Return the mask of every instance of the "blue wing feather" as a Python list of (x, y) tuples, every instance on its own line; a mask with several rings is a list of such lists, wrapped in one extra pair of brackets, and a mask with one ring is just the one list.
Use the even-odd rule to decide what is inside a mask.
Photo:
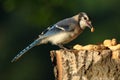
[[(64, 32), (68, 30), (68, 27), (67, 26), (62, 29), (57, 27), (55, 26), (57, 25), (55, 25), (51, 27), (46, 29), (45, 31), (40, 34), (42, 35), (39, 35), (39, 36), (44, 38), (49, 36), (54, 35), (59, 33)], [(63, 29), (64, 29), (64, 30), (63, 31)]]
[(75, 28), (75, 21), (72, 19), (66, 19), (64, 20), (63, 20), (50, 27), (49, 27), (41, 33), (42, 34), (38, 36), (44, 38), (46, 37), (57, 34), (63, 32), (69, 32), (74, 30)]

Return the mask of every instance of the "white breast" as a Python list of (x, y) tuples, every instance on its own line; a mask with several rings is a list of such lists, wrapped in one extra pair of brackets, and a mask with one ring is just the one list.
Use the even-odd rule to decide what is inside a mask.
[(49, 41), (53, 44), (63, 43), (65, 41), (69, 38), (69, 34), (65, 32), (63, 33), (58, 34), (51, 36), (53, 37), (48, 38)]
[(61, 32), (63, 33), (56, 34), (42, 40), (42, 43), (52, 42), (51, 43), (56, 45), (57, 44), (63, 43), (65, 41), (69, 39), (70, 35), (70, 33), (65, 32)]

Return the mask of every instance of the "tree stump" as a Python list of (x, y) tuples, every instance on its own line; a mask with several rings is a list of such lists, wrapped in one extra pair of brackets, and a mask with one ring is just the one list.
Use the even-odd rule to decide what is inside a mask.
[(54, 73), (56, 80), (120, 80), (120, 48), (119, 43), (118, 45), (115, 39), (115, 42), (112, 38), (112, 40), (106, 40), (102, 43), (104, 44), (94, 45), (89, 45), (83, 46), (79, 45), (73, 46), (75, 47), (71, 50), (63, 50), (65, 49), (55, 50), (51, 51), (51, 59), (54, 65)]

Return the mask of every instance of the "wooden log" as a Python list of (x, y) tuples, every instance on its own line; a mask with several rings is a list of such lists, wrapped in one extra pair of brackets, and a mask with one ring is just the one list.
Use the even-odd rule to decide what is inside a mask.
[[(57, 50), (52, 50), (51, 53), (51, 59), (54, 65), (54, 72), (56, 80), (120, 80), (120, 50), (119, 48), (117, 49), (112, 50), (112, 49), (103, 45), (98, 45), (93, 45), (92, 48), (84, 46), (78, 50), (78, 48), (74, 50), (63, 50), (65, 49)], [(112, 45), (113, 47), (117, 46), (117, 44), (116, 45)], [(96, 48), (95, 46), (96, 46), (98, 47)], [(86, 45), (89, 46), (91, 45)]]

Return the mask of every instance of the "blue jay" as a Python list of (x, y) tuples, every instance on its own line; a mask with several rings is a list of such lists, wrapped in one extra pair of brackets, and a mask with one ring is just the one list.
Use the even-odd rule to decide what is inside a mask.
[(70, 42), (80, 35), (86, 27), (89, 27), (91, 30), (94, 29), (92, 25), (91, 24), (91, 20), (90, 22), (89, 18), (85, 12), (80, 12), (80, 13), (72, 17), (64, 19), (58, 22), (52, 26), (47, 28), (47, 29), (42, 32), (36, 40), (24, 49), (18, 54), (13, 58), (11, 62), (13, 62), (19, 59), (22, 55), (35, 46), (42, 44), (45, 44), (49, 42), (53, 44), (54, 45), (56, 45), (60, 47), (61, 48), (63, 48), (63, 44), (65, 44)]

